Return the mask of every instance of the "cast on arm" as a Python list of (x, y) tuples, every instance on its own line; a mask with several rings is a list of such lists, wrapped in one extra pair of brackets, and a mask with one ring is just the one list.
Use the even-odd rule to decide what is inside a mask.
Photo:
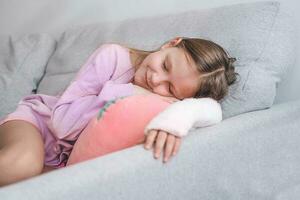
[(96, 50), (82, 67), (68, 87), (60, 97), (52, 111), (51, 122), (49, 126), (57, 138), (73, 141), (78, 137), (78, 131), (81, 131), (88, 123), (91, 118), (98, 112), (99, 108), (103, 107), (107, 101), (123, 96), (131, 95), (133, 88), (132, 83), (121, 84), (110, 80), (116, 69), (116, 53), (112, 46), (103, 45)]
[(204, 127), (213, 125), (219, 123), (222, 119), (222, 112), (220, 104), (215, 100), (211, 98), (187, 98), (183, 100), (175, 102), (168, 107), (151, 120), (144, 130), (146, 136), (151, 129), (162, 130), (179, 137), (187, 136), (189, 130), (193, 127)]

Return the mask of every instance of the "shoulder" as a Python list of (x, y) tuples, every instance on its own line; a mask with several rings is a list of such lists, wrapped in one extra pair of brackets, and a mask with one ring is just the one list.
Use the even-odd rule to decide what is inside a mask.
[(127, 58), (129, 54), (129, 49), (118, 44), (112, 43), (105, 43), (101, 45), (96, 49), (91, 57), (95, 58), (96, 62), (109, 63), (114, 62), (114, 64), (117, 64), (119, 60), (120, 61), (126, 59), (128, 59)]
[(106, 51), (112, 53), (128, 53), (129, 51), (130, 50), (126, 47), (119, 44), (113, 43), (104, 43), (106, 44), (102, 44), (98, 49), (102, 51)]
[(115, 79), (120, 77), (130, 72), (128, 72), (132, 67), (130, 60), (129, 51), (127, 48), (115, 43), (106, 43), (101, 45), (98, 49), (96, 53), (96, 58), (95, 60), (98, 65), (96, 66), (101, 66), (101, 70), (103, 70), (103, 68), (107, 68), (108, 69), (110, 74), (113, 74), (111, 78)]

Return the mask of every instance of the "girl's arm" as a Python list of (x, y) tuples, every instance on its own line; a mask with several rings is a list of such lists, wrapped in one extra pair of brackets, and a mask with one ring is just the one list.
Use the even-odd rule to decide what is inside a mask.
[(57, 137), (57, 138), (69, 140), (75, 140), (78, 136), (78, 131), (82, 131), (89, 121), (107, 101), (117, 97), (130, 95), (133, 91), (133, 87), (131, 83), (125, 84), (117, 84), (110, 80), (116, 70), (117, 50), (114, 45), (109, 44), (107, 45), (103, 45), (93, 53), (79, 71), (74, 79), (68, 87), (60, 97), (58, 101), (52, 110), (51, 123), (49, 126)]
[(133, 84), (134, 91), (134, 95), (141, 95), (154, 94), (160, 96), (160, 98), (170, 103), (172, 103), (180, 100), (174, 97), (172, 97), (162, 96), (152, 92), (140, 86)]
[(146, 135), (144, 148), (150, 150), (154, 144), (153, 150), (154, 158), (158, 159), (163, 151), (163, 161), (167, 162), (170, 157), (175, 155), (178, 152), (182, 137), (188, 134), (188, 131), (193, 127), (203, 127), (212, 125), (217, 123), (222, 120), (222, 112), (221, 107), (218, 102), (210, 98), (202, 98), (198, 99), (189, 98), (174, 103), (169, 106), (162, 112), (154, 118), (150, 122), (145, 129), (145, 135)]
[(222, 112), (220, 104), (215, 100), (211, 98), (188, 98), (181, 101), (176, 102), (167, 107), (165, 110), (152, 119), (145, 129), (145, 135), (147, 135), (150, 130), (162, 130), (171, 134), (181, 137), (187, 135), (189, 130), (193, 127), (203, 127), (213, 125), (219, 123), (222, 119)]

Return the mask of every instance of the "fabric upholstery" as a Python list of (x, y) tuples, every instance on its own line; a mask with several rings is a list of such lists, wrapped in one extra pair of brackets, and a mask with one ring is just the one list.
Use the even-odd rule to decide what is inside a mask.
[(295, 55), (294, 47), (295, 33), (289, 15), (281, 11), (279, 2), (270, 1), (268, 2), (258, 2), (195, 10), (179, 13), (153, 17), (147, 17), (125, 20), (120, 22), (92, 24), (67, 30), (62, 34), (58, 42), (58, 47), (48, 65), (46, 74), (38, 88), (38, 92), (54, 95), (58, 94), (64, 89), (88, 56), (100, 45), (104, 43), (117, 43), (141, 49), (150, 50), (156, 49), (166, 41), (176, 36), (197, 37), (212, 40), (228, 50), (230, 55), (237, 58), (235, 64), (236, 70), (240, 75), (237, 82), (230, 88), (229, 93), (222, 101), (223, 119), (242, 113), (268, 108), (272, 105), (276, 94), (276, 87), (283, 75), (293, 62)]

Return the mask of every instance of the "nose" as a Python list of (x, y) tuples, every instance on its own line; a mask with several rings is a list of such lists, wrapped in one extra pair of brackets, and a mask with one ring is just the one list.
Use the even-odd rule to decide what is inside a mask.
[(168, 77), (167, 76), (163, 74), (153, 73), (151, 78), (150, 79), (151, 82), (153, 87), (159, 86), (162, 82), (163, 83), (168, 80)]

